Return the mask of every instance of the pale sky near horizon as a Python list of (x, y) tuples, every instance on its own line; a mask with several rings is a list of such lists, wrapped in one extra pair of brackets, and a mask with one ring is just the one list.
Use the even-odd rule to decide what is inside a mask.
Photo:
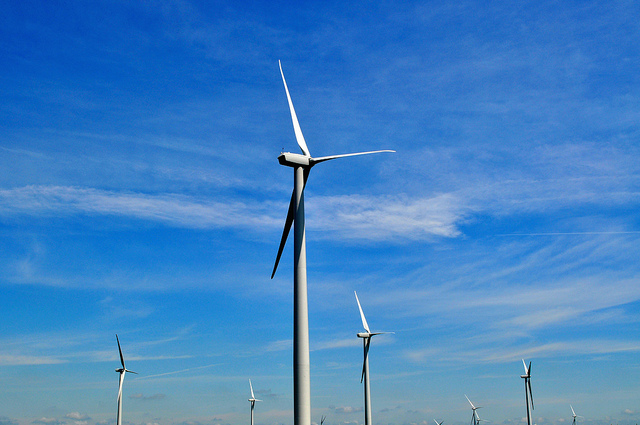
[(361, 322), (353, 293), (356, 289), (371, 329), (396, 333), (374, 337), (370, 353), (374, 425), (468, 424), (472, 414), (464, 394), (481, 407), (480, 417), (494, 424), (523, 425), (525, 417), (522, 358), (533, 362), (534, 422), (540, 425), (570, 425), (572, 404), (582, 425), (635, 424), (640, 418), (640, 7), (636, 1), (436, 2), (202, 2), (169, 0), (154, 2), (126, 1), (4, 2), (0, 16), (0, 321), (0, 425), (107, 425), (115, 422), (119, 362), (115, 334), (119, 335), (128, 368), (139, 373), (125, 378), (123, 416), (128, 425), (236, 425), (249, 423), (249, 377), (259, 400), (255, 409), (256, 425), (292, 425), (292, 245), (287, 244), (276, 278), (269, 280), (293, 183), (292, 171), (275, 160), (281, 151), (298, 152), (278, 65), (280, 59), (307, 145), (314, 156), (393, 148), (398, 152), (319, 163), (310, 173), (306, 198), (313, 421), (327, 415), (325, 425), (362, 424)]

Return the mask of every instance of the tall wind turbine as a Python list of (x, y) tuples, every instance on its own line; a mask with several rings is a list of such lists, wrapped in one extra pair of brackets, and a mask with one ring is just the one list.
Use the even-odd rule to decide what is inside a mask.
[(126, 372), (137, 374), (137, 373), (130, 370), (126, 369), (124, 360), (121, 348), (117, 334), (116, 335), (119, 352), (122, 367), (114, 370), (119, 373), (119, 388), (117, 400), (117, 421), (116, 425), (121, 425), (122, 411), (122, 391), (124, 378)]
[(281, 66), (279, 61), (280, 70), (288, 102), (296, 140), (303, 154), (285, 152), (278, 155), (278, 160), (281, 165), (292, 167), (294, 171), (294, 187), (289, 206), (281, 240), (271, 277), (275, 275), (292, 223), (294, 227), (294, 334), (293, 341), (294, 363), (293, 367), (294, 383), (294, 425), (311, 425), (310, 376), (308, 317), (305, 230), (304, 197), (304, 189), (311, 168), (318, 163), (337, 158), (383, 152), (394, 152), (389, 150), (354, 153), (313, 158), (307, 146), (302, 133)]
[(387, 332), (371, 332), (360, 303), (356, 291), (354, 291), (361, 317), (363, 326), (366, 332), (358, 333), (357, 336), (363, 339), (364, 358), (363, 363), (363, 367), (361, 377), (361, 384), (364, 380), (364, 397), (365, 425), (372, 425), (371, 416), (370, 383), (369, 374), (368, 351), (369, 353), (370, 344), (372, 336), (385, 333)]
[(527, 421), (528, 425), (531, 425), (531, 412), (529, 408), (529, 402), (531, 405), (531, 410), (535, 409), (534, 408), (534, 404), (531, 389), (531, 380), (530, 382), (531, 374), (531, 360), (530, 362), (528, 368), (523, 358), (522, 360), (523, 364), (525, 373), (520, 377), (524, 379), (525, 393), (525, 398), (527, 414)]
[(249, 380), (250, 386), (251, 398), (247, 400), (250, 401), (251, 405), (251, 408), (250, 425), (253, 425), (254, 419), (253, 413), (256, 400), (257, 401), (263, 401), (255, 398), (251, 382), (250, 378)]
[(478, 425), (481, 420), (478, 415), (477, 413), (477, 409), (481, 408), (481, 406), (475, 406), (465, 394), (465, 396), (471, 406), (472, 410), (472, 417), (470, 423), (470, 424), (474, 425)]
[(572, 413), (573, 421), (572, 425), (576, 425), (576, 418), (581, 417), (579, 418), (583, 418), (582, 416), (576, 415), (576, 414), (572, 406), (570, 405)]

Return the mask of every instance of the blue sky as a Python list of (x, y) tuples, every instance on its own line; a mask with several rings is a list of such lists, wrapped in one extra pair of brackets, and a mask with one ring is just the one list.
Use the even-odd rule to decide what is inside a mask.
[(298, 152), (278, 65), (281, 61), (311, 155), (318, 156), (390, 148), (398, 153), (343, 159), (320, 164), (312, 170), (306, 194), (313, 421), (326, 414), (326, 425), (362, 423), (360, 319), (352, 291), (357, 290), (371, 329), (396, 332), (374, 338), (370, 354), (374, 424), (379, 425), (431, 424), (434, 417), (450, 425), (465, 425), (471, 416), (465, 393), (492, 424), (523, 425), (525, 416), (521, 357), (533, 362), (534, 421), (540, 425), (563, 425), (571, 421), (570, 403), (583, 418), (580, 425), (635, 424), (640, 418), (640, 76), (640, 8), (636, 2), (299, 2), (64, 2), (6, 2), (0, 15), (0, 324), (0, 425), (90, 425), (115, 423), (118, 357), (115, 333), (119, 335), (128, 368), (140, 373), (125, 378), (123, 418), (128, 425), (235, 425), (249, 422), (249, 377), (259, 399), (255, 412), (257, 425), (292, 425), (292, 252), (288, 244), (275, 279), (269, 280), (293, 183), (292, 171), (275, 160), (282, 150)]

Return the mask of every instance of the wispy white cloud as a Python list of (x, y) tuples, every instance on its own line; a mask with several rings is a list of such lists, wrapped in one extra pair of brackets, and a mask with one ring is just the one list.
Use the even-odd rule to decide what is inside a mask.
[(264, 350), (268, 352), (280, 351), (289, 350), (293, 347), (293, 340), (288, 339), (286, 340), (282, 340), (274, 341), (268, 344), (266, 348)]
[(315, 351), (316, 350), (322, 350), (339, 348), (352, 347), (360, 345), (360, 341), (353, 338), (343, 339), (328, 341), (323, 342), (313, 343), (311, 350)]
[(410, 240), (423, 240), (438, 237), (453, 237), (461, 235), (457, 225), (465, 218), (467, 211), (462, 202), (453, 195), (441, 195), (430, 198), (411, 198), (404, 196), (367, 197), (359, 195), (350, 196), (316, 197), (309, 208), (309, 229), (320, 229), (324, 232), (338, 233), (341, 238), (355, 239), (384, 240), (400, 238)]
[(90, 417), (89, 416), (85, 414), (81, 414), (80, 412), (71, 412), (67, 414), (66, 413), (65, 417), (71, 419), (73, 419), (79, 421), (84, 421), (90, 419)]
[(65, 360), (50, 356), (43, 356), (21, 355), (0, 354), (0, 365), (7, 366), (30, 365), (36, 365), (57, 364), (66, 363)]
[(137, 193), (119, 193), (87, 188), (48, 186), (29, 186), (21, 188), (0, 190), (0, 213), (5, 215), (22, 214), (42, 216), (78, 214), (94, 214), (124, 216), (167, 223), (175, 226), (200, 228), (261, 225), (276, 226), (275, 220), (268, 215), (268, 208), (273, 205), (250, 205), (240, 202), (232, 202), (198, 201), (189, 197), (175, 194), (163, 195), (148, 195)]
[[(276, 229), (281, 227), (285, 211), (284, 203), (245, 201), (230, 201), (226, 202), (197, 199), (183, 195), (172, 194), (150, 195), (146, 194), (113, 192), (87, 188), (48, 186), (29, 186), (20, 188), (0, 190), (0, 214), (7, 216), (25, 215), (32, 216), (65, 216), (78, 214), (95, 215), (111, 215), (158, 222), (171, 226), (195, 228), (243, 227), (268, 228)], [(321, 197), (313, 202), (313, 206), (309, 209), (311, 229), (321, 228), (330, 235), (356, 239), (379, 240), (398, 238), (410, 240), (422, 240), (435, 237), (454, 237), (460, 234), (455, 224), (464, 217), (464, 210), (453, 196), (442, 195), (434, 198), (413, 200), (406, 197), (375, 197), (355, 196)]]

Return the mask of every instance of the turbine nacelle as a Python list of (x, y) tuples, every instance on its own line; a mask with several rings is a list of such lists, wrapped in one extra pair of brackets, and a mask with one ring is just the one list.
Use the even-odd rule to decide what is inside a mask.
[(384, 334), (389, 333), (394, 333), (392, 332), (376, 332), (372, 333), (364, 332), (360, 332), (362, 333), (357, 333), (357, 337), (362, 338), (369, 338), (376, 335)]
[(282, 165), (293, 167), (303, 166), (304, 167), (310, 167), (315, 164), (311, 163), (312, 157), (301, 154), (286, 152), (282, 152), (278, 157), (278, 162)]

